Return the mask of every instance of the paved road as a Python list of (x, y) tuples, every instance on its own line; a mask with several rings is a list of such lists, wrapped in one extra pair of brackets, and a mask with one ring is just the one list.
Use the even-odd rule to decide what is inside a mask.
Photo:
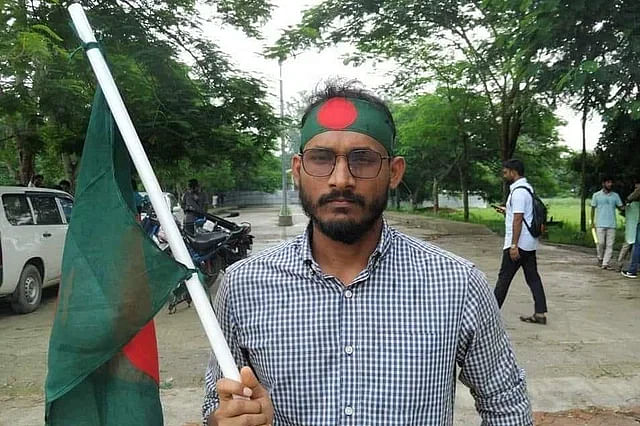
[[(526, 369), (534, 410), (550, 412), (593, 406), (614, 407), (640, 406), (640, 280), (625, 279), (613, 272), (598, 269), (592, 256), (582, 251), (544, 245), (539, 249), (539, 266), (548, 296), (549, 324), (545, 327), (522, 323), (517, 319), (520, 314), (532, 312), (532, 301), (521, 272), (516, 277), (503, 311), (504, 319), (514, 344), (519, 363)], [(46, 351), (56, 295), (50, 292), (42, 308), (34, 314), (23, 316), (11, 315), (6, 304), (0, 304), (0, 387), (0, 425), (27, 426), (42, 424), (43, 400), (41, 391), (45, 377)], [(202, 389), (202, 376), (208, 357), (206, 341), (192, 309), (180, 309), (174, 316), (162, 311), (156, 319), (160, 357), (163, 402), (167, 426), (180, 426), (198, 421)], [(407, 233), (429, 241), (475, 262), (493, 285), (500, 262), (502, 239), (479, 226), (388, 213), (388, 222)], [(238, 219), (252, 222), (257, 251), (299, 234), (306, 226), (306, 217), (294, 206), (294, 227), (282, 228), (277, 226), (277, 208), (261, 208), (243, 209)], [(468, 392), (461, 384), (457, 391), (456, 425), (480, 424)], [(617, 421), (597, 424), (628, 424)]]

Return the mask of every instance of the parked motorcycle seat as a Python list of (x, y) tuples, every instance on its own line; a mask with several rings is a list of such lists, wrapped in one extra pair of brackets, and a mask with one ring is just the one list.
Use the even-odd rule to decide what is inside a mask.
[(187, 236), (194, 250), (200, 253), (206, 252), (213, 249), (217, 247), (228, 238), (228, 234), (224, 232), (212, 232), (208, 233), (199, 233), (194, 236)]

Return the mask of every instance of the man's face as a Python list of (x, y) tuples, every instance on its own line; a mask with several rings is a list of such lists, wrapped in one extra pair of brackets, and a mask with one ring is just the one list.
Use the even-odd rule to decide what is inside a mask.
[[(386, 206), (388, 190), (397, 187), (404, 173), (405, 163), (403, 157), (395, 157), (390, 161), (383, 158), (379, 173), (376, 177), (368, 179), (356, 178), (350, 172), (346, 158), (342, 156), (336, 157), (336, 163), (333, 171), (329, 176), (321, 177), (312, 176), (305, 171), (301, 154), (292, 157), (292, 174), (299, 189), (303, 209), (320, 231), (331, 239), (348, 244), (355, 243), (376, 224)], [(372, 150), (384, 157), (388, 156), (384, 147), (374, 139), (361, 133), (346, 131), (328, 131), (315, 136), (304, 146), (304, 152), (316, 148), (327, 149), (338, 155), (346, 155), (356, 149)]]
[(613, 185), (613, 181), (611, 180), (607, 180), (603, 182), (603, 187), (608, 191), (610, 191), (611, 190)]
[(516, 180), (517, 174), (514, 170), (506, 168), (503, 168), (503, 177), (506, 182), (510, 184), (514, 182)]

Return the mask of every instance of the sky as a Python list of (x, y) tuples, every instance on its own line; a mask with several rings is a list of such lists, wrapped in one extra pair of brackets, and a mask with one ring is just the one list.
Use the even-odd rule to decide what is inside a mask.
[[(258, 40), (247, 37), (241, 31), (229, 26), (220, 27), (211, 23), (205, 26), (205, 34), (218, 44), (222, 51), (228, 55), (231, 61), (238, 69), (249, 73), (263, 81), (271, 94), (270, 101), (279, 112), (279, 69), (277, 61), (264, 58), (261, 54), (265, 47), (274, 44), (282, 30), (299, 22), (302, 11), (311, 5), (319, 3), (321, 0), (271, 0), (276, 6), (268, 23), (262, 28), (263, 40)], [(282, 66), (284, 102), (290, 100), (303, 91), (311, 91), (320, 83), (328, 78), (336, 76), (359, 80), (366, 87), (373, 90), (391, 81), (389, 74), (393, 69), (393, 64), (389, 62), (374, 65), (368, 64), (358, 67), (343, 64), (342, 56), (354, 50), (349, 46), (344, 45), (321, 50), (310, 50), (285, 61)], [(566, 124), (557, 129), (562, 143), (575, 150), (581, 150), (582, 142), (580, 115), (567, 106), (560, 106), (556, 113)], [(587, 122), (587, 149), (592, 150), (595, 146), (602, 128), (602, 120), (596, 115)]]

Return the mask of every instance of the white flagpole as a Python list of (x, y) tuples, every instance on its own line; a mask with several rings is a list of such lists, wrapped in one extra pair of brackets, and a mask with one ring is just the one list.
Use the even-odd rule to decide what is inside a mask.
[[(166, 233), (171, 250), (176, 260), (190, 268), (195, 269), (194, 265), (171, 213), (163, 198), (162, 191), (142, 146), (136, 131), (108, 67), (99, 49), (94, 48), (85, 51), (89, 60), (131, 157), (161, 224)], [(223, 375), (227, 378), (240, 381), (239, 372), (207, 296), (195, 272), (186, 282), (187, 287), (212, 349), (219, 364)], [(79, 37), (84, 44), (96, 42), (93, 32), (81, 5), (76, 3), (69, 6), (68, 9)]]

